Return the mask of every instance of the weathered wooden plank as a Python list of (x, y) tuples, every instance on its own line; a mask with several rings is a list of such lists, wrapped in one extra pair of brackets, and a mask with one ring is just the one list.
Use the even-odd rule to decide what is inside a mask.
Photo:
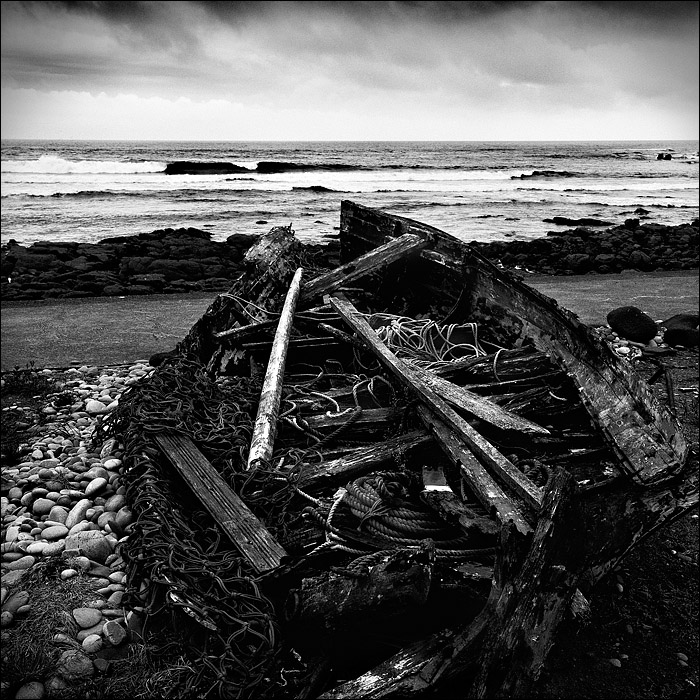
[(426, 430), (416, 430), (367, 447), (358, 448), (340, 458), (316, 464), (308, 464), (303, 467), (298, 484), (299, 488), (305, 491), (314, 491), (327, 486), (341, 485), (360, 477), (381, 466), (395, 461), (398, 455), (404, 456), (419, 447), (432, 441)]
[(465, 697), (484, 698), (504, 698), (525, 697), (542, 670), (560, 624), (571, 607), (585, 560), (585, 524), (579, 502), (577, 485), (573, 477), (564, 470), (556, 469), (547, 486), (539, 519), (529, 548), (520, 569), (512, 582), (506, 581), (494, 606), (490, 623), (481, 642), (476, 678)]
[(277, 428), (277, 419), (282, 392), (286, 356), (295, 309), (301, 288), (302, 268), (298, 268), (289, 287), (273, 343), (262, 389), (246, 467), (249, 471), (259, 463), (266, 464), (272, 455)]
[(188, 437), (174, 433), (155, 435), (155, 441), (168, 459), (191, 488), (194, 494), (202, 503), (223, 531), (251, 565), (258, 574), (277, 568), (287, 553), (239, 497), (229, 487), (221, 476)]
[(507, 494), (474, 456), (467, 445), (442, 421), (430, 410), (420, 405), (418, 412), (421, 419), (432, 434), (450, 461), (459, 467), (462, 476), (479, 501), (489, 514), (493, 514), (502, 525), (511, 522), (515, 525), (517, 531), (525, 535), (533, 531), (530, 523), (531, 517), (525, 513), (523, 507)]
[(541, 490), (526, 477), (504, 456), (466, 421), (453, 410), (407, 363), (396, 356), (379, 338), (376, 333), (350, 302), (332, 296), (330, 302), (340, 315), (376, 355), (382, 364), (418, 395), (421, 400), (434, 411), (467, 442), (476, 455), (482, 460), (531, 507), (538, 509), (541, 503)]
[(550, 434), (547, 429), (531, 421), (501, 407), (487, 398), (474, 393), (422, 368), (411, 366), (421, 379), (440, 396), (455, 407), (459, 408), (501, 430), (512, 431), (528, 434)]
[(417, 252), (429, 245), (430, 241), (429, 237), (424, 237), (411, 234), (407, 234), (394, 239), (346, 264), (340, 266), (305, 283), (302, 292), (302, 300), (309, 300), (337, 289), (359, 278), (376, 271), (384, 266)]
[(452, 490), (448, 484), (441, 467), (437, 466), (430, 467), (424, 466), (422, 470), (424, 487), (421, 493), (421, 499), (439, 514), (448, 523), (459, 527), (468, 534), (478, 533), (482, 535), (493, 536), (497, 535), (499, 529), (495, 522), (489, 518), (475, 512), (467, 506), (463, 502)]
[(335, 430), (347, 424), (355, 430), (367, 430), (371, 431), (386, 430), (389, 426), (398, 422), (405, 411), (404, 407), (392, 408), (363, 409), (355, 414), (350, 412), (344, 412), (337, 414), (328, 413), (319, 415), (305, 416), (304, 419), (312, 429), (318, 431)]

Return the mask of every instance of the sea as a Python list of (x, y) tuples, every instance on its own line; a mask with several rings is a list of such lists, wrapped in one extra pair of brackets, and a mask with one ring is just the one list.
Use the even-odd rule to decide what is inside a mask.
[[(23, 245), (49, 241), (96, 242), (107, 237), (133, 235), (165, 228), (194, 227), (209, 232), (212, 240), (222, 241), (235, 234), (263, 233), (274, 226), (291, 225), (301, 241), (323, 243), (338, 234), (341, 201), (346, 199), (435, 226), (465, 241), (528, 240), (568, 226), (546, 221), (558, 216), (570, 219), (593, 218), (619, 225), (629, 218), (670, 225), (685, 224), (699, 216), (698, 141), (538, 142), (234, 142), (1, 140), (1, 243), (13, 240)], [(182, 161), (200, 163), (228, 163), (238, 166), (239, 172), (219, 174), (167, 174), (167, 165)]]

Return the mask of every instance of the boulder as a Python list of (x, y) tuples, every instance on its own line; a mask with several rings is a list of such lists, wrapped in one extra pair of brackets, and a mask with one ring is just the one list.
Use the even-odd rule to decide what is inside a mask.
[(699, 330), (700, 316), (696, 314), (681, 313), (674, 316), (668, 319), (661, 324), (665, 328), (664, 341), (670, 345), (681, 345), (687, 347), (696, 347), (699, 343)]
[(612, 330), (618, 333), (619, 336), (632, 341), (646, 344), (650, 340), (654, 338), (658, 331), (655, 321), (649, 316), (638, 308), (633, 306), (623, 306), (610, 311), (607, 316), (607, 321)]
[(580, 274), (588, 272), (592, 269), (593, 261), (589, 255), (582, 253), (573, 253), (566, 256), (563, 261), (566, 269), (569, 269), (571, 272)]

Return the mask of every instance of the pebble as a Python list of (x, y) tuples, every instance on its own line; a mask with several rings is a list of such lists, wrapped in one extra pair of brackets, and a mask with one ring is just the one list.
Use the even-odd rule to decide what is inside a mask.
[(82, 642), (82, 647), (86, 652), (91, 653), (95, 653), (101, 650), (103, 645), (102, 637), (98, 634), (89, 634)]
[(20, 687), (15, 694), (15, 700), (40, 700), (46, 696), (46, 690), (43, 683), (39, 681), (30, 681)]
[(102, 618), (102, 615), (100, 611), (93, 608), (85, 607), (77, 608), (72, 611), (74, 619), (81, 629), (87, 629), (92, 627), (99, 623)]
[(612, 659), (608, 659), (609, 663), (613, 666), (619, 668), (623, 665), (622, 664), (620, 660), (616, 658), (610, 658)]

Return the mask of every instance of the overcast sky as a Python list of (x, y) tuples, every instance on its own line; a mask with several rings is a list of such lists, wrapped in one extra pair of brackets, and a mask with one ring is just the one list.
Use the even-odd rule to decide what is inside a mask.
[(2, 2), (2, 138), (257, 140), (541, 140), (696, 139), (698, 135), (698, 2), (363, 2)]

